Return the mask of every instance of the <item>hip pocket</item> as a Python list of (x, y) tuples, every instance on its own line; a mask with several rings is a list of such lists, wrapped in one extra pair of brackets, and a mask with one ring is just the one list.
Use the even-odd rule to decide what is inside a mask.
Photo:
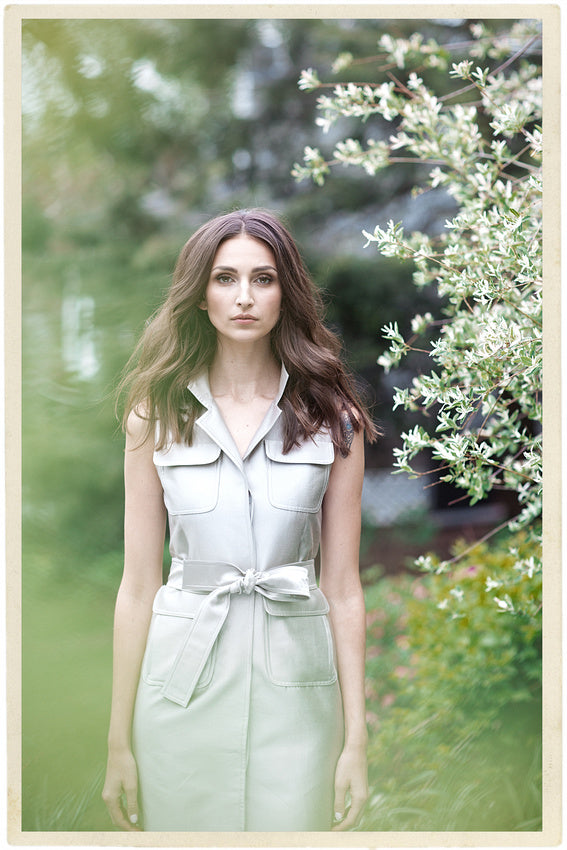
[(330, 607), (321, 591), (316, 589), (308, 599), (293, 601), (275, 601), (264, 597), (265, 621), (265, 653), (268, 676), (273, 683), (280, 686), (307, 686), (330, 685), (337, 680), (332, 634), (327, 614)]
[[(192, 629), (197, 611), (205, 596), (184, 591), (164, 585), (158, 592), (154, 601), (152, 615), (141, 672), (142, 679), (148, 684), (162, 686), (168, 678), (175, 659), (187, 636)], [(216, 651), (216, 644), (209, 655), (197, 684), (196, 691), (209, 686), (213, 674)]]

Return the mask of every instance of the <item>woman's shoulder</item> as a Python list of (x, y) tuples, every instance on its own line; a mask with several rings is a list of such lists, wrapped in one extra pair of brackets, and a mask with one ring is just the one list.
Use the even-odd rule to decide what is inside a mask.
[(143, 445), (147, 442), (150, 435), (150, 428), (148, 408), (147, 404), (142, 403), (137, 405), (130, 411), (126, 419), (125, 429), (127, 442), (130, 447), (138, 447)]

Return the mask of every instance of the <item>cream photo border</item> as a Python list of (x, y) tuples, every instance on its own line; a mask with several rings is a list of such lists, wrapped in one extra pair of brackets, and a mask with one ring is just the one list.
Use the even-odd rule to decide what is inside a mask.
[[(560, 96), (561, 30), (559, 5), (543, 3), (518, 4), (358, 3), (227, 4), (214, 2), (207, 5), (192, 4), (48, 4), (10, 5), (5, 8), (4, 41), (5, 294), (5, 419), (7, 676), (7, 831), (10, 844), (22, 846), (199, 847), (487, 847), (556, 846), (561, 842), (562, 707), (561, 626), (561, 259), (560, 214)], [(21, 187), (20, 136), (21, 24), (24, 19), (83, 18), (129, 19), (141, 18), (342, 18), (380, 19), (475, 18), (537, 18), (543, 22), (544, 136), (544, 453), (544, 601), (543, 830), (533, 832), (198, 833), (28, 832), (21, 831), (21, 690), (21, 463), (20, 421), (21, 417), (21, 267), (20, 244)]]

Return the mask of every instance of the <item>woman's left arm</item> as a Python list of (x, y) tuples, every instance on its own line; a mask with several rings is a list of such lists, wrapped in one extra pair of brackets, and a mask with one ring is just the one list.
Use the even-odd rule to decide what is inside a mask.
[[(335, 772), (335, 814), (341, 818), (334, 830), (345, 830), (355, 826), (368, 794), (367, 773), (367, 735), (365, 713), (364, 671), (365, 667), (365, 604), (359, 576), (359, 552), (361, 525), (361, 498), (364, 468), (364, 455), (363, 434), (362, 430), (354, 435), (350, 453), (345, 458), (338, 454), (333, 464), (323, 504), (322, 521), (320, 586), (329, 603), (331, 623), (336, 647), (338, 672), (342, 695), (345, 729), (345, 742)], [(350, 808), (345, 816), (347, 794), (350, 794)]]

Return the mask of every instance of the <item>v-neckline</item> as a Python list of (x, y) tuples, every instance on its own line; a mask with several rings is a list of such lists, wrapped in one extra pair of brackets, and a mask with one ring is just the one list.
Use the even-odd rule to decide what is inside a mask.
[(238, 429), (230, 427), (227, 420), (223, 406), (219, 403), (218, 399), (213, 396), (213, 401), (216, 407), (225, 427), (231, 438), (242, 460), (246, 457), (249, 448), (254, 441), (255, 436), (262, 426), (271, 409), (274, 405), (276, 396), (269, 400), (261, 416), (256, 418), (257, 424), (243, 449), (242, 450), (237, 441), (236, 436)]
[(273, 400), (272, 400), (244, 452), (241, 453), (217, 403), (210, 390), (208, 371), (204, 372), (188, 384), (188, 388), (198, 400), (207, 410), (196, 419), (195, 424), (203, 428), (209, 435), (240, 467), (246, 459), (273, 426), (281, 414), (278, 404), (283, 394), (289, 375), (282, 363), (278, 390)]

